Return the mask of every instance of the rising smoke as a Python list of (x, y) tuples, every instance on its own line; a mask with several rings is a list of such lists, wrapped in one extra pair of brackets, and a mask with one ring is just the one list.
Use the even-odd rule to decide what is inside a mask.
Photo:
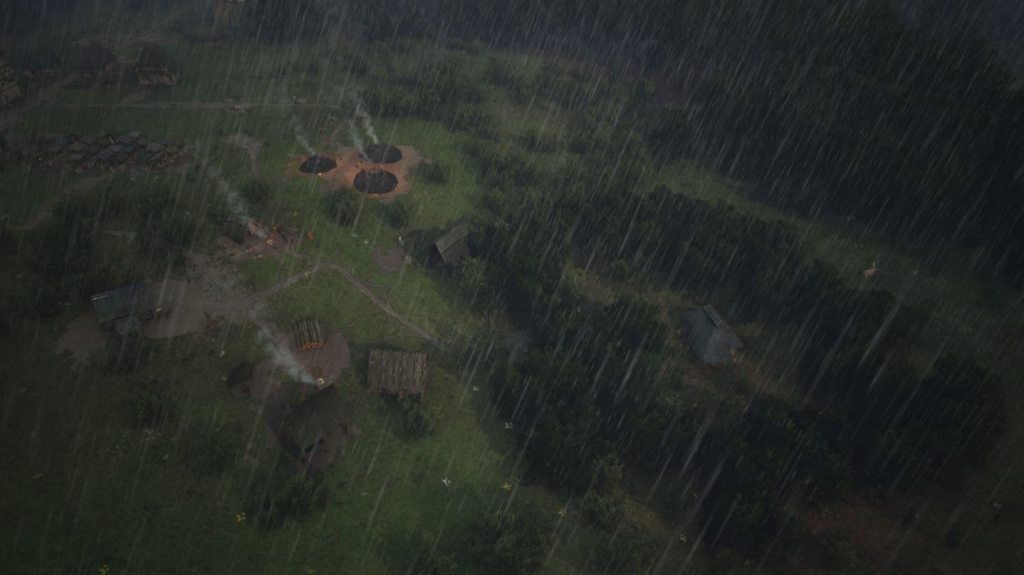
[(307, 133), (301, 123), (297, 115), (293, 113), (291, 117), (290, 123), (295, 135), (297, 141), (309, 155), (314, 155), (316, 154), (315, 150), (311, 144)]
[(301, 382), (312, 385), (316, 385), (316, 380), (302, 366), (296, 359), (294, 355), (273, 334), (270, 328), (265, 324), (259, 323), (259, 329), (258, 338), (270, 355), (273, 363), (285, 370), (286, 373), (294, 379)]

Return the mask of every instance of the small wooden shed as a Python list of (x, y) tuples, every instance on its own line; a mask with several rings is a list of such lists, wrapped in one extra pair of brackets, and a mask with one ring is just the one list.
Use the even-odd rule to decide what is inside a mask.
[(714, 308), (709, 303), (700, 308), (687, 311), (683, 315), (689, 329), (688, 342), (692, 353), (702, 362), (714, 365), (737, 363), (741, 360), (743, 351), (743, 343)]
[(2, 52), (0, 52), (0, 106), (4, 106), (18, 99), (22, 96), (22, 91), (17, 82), (16, 75), (12, 67), (8, 65)]
[(155, 44), (147, 44), (143, 48), (138, 60), (131, 70), (141, 86), (174, 86), (179, 82), (181, 75), (181, 69), (177, 62), (161, 47)]
[(402, 399), (409, 396), (418, 397), (422, 396), (425, 387), (427, 370), (427, 357), (425, 353), (393, 350), (374, 349), (369, 351), (368, 370), (368, 387), (370, 391), (378, 394), (393, 396)]
[(464, 223), (456, 226), (435, 242), (431, 254), (431, 264), (437, 266), (443, 266), (452, 271), (462, 264), (465, 259), (471, 257), (471, 251), (469, 241), (469, 229)]

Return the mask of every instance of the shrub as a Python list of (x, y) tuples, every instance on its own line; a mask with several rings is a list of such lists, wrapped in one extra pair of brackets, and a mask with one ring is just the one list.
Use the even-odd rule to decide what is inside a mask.
[(411, 216), (410, 211), (406, 203), (401, 201), (394, 201), (384, 207), (384, 220), (393, 228), (398, 229), (403, 228), (408, 225)]
[(129, 420), (134, 425), (142, 428), (161, 429), (173, 420), (176, 413), (176, 406), (173, 400), (163, 388), (167, 384), (163, 382), (146, 382), (133, 392), (126, 404), (126, 409)]
[(436, 414), (431, 410), (424, 406), (421, 402), (413, 401), (405, 404), (404, 411), (404, 425), (406, 433), (415, 438), (424, 437), (432, 431), (436, 422)]
[(248, 485), (246, 510), (259, 528), (265, 530), (280, 528), (288, 518), (299, 519), (324, 506), (329, 496), (329, 489), (322, 474), (308, 475), (294, 475), (289, 461), (283, 458), (276, 461), (272, 470), (257, 470), (255, 477)]
[(261, 180), (251, 180), (242, 185), (240, 192), (245, 201), (252, 207), (258, 207), (263, 205), (270, 196), (270, 188), (269, 184)]
[(447, 180), (447, 175), (443, 166), (436, 161), (422, 164), (417, 168), (417, 175), (425, 182), (437, 184), (444, 184)]
[(340, 188), (329, 192), (325, 195), (322, 204), (324, 210), (331, 219), (338, 225), (349, 225), (354, 222), (360, 210), (360, 199), (355, 191), (345, 188)]

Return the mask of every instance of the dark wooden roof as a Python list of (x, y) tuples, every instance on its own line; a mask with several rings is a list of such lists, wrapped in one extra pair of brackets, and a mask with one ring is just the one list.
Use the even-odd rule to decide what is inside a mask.
[(136, 65), (137, 68), (150, 68), (163, 69), (172, 72), (180, 71), (180, 67), (176, 61), (171, 57), (169, 53), (160, 46), (155, 44), (147, 44), (143, 47)]
[(471, 256), (469, 245), (469, 232), (466, 225), (460, 224), (451, 230), (435, 242), (434, 246), (443, 263), (449, 266), (454, 267), (459, 265), (466, 259)]
[(280, 434), (283, 440), (292, 443), (291, 448), (298, 448), (299, 452), (304, 452), (314, 446), (339, 427), (346, 428), (346, 410), (343, 400), (333, 385), (329, 385), (310, 396), (289, 413), (285, 418), (282, 425)]
[(370, 351), (368, 365), (368, 386), (371, 391), (376, 393), (401, 397), (409, 395), (422, 395), (426, 382), (427, 358), (426, 353), (375, 349)]
[(739, 352), (744, 348), (742, 342), (720, 315), (711, 305), (707, 304), (698, 309), (694, 309), (684, 312), (684, 318), (690, 329), (688, 341), (691, 350), (702, 362), (710, 364), (718, 364), (733, 363), (737, 361)]
[(150, 305), (148, 290), (141, 284), (131, 284), (91, 296), (91, 301), (100, 323), (105, 323), (136, 314), (146, 310)]

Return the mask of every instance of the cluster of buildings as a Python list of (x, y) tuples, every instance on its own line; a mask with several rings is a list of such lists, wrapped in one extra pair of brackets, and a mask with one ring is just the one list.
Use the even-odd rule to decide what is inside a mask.
[(162, 138), (146, 138), (142, 132), (135, 131), (120, 135), (104, 133), (80, 136), (72, 134), (62, 134), (47, 142), (42, 143), (35, 147), (26, 147), (20, 154), (30, 157), (34, 167), (57, 167), (71, 169), (80, 174), (93, 169), (115, 169), (123, 166), (132, 165), (149, 169), (158, 169), (176, 164), (184, 157), (185, 147), (183, 143)]
[[(134, 77), (141, 86), (174, 86), (180, 82), (182, 71), (180, 66), (160, 45), (148, 44), (142, 46), (137, 60), (126, 69), (122, 69), (119, 57), (102, 45), (93, 43), (84, 47), (80, 54), (74, 85), (88, 87), (119, 81), (125, 72)], [(0, 107), (13, 103), (23, 97), (25, 92), (22, 82), (31, 82), (61, 77), (66, 71), (62, 61), (52, 50), (46, 49), (16, 51), (11, 58), (0, 51)]]

